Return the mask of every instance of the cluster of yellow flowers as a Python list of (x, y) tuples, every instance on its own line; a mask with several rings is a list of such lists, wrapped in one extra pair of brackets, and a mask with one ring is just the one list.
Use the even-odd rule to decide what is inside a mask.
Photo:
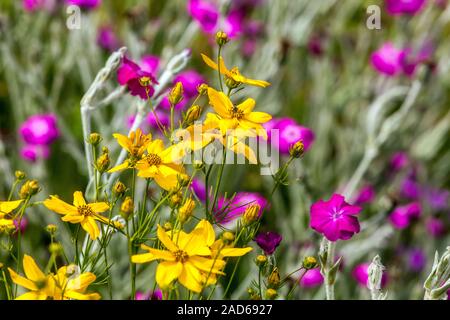
[[(216, 284), (224, 269), (228, 257), (242, 256), (251, 251), (251, 247), (235, 248), (236, 243), (229, 235), (216, 239), (212, 210), (206, 205), (206, 219), (196, 217), (199, 221), (192, 231), (187, 234), (183, 229), (185, 223), (192, 217), (196, 204), (190, 193), (189, 186), (192, 180), (183, 163), (183, 158), (191, 152), (200, 150), (214, 141), (220, 141), (224, 151), (228, 149), (238, 154), (242, 154), (252, 163), (257, 163), (254, 151), (244, 142), (247, 137), (261, 137), (267, 140), (267, 134), (262, 125), (272, 118), (268, 113), (253, 111), (256, 101), (249, 98), (238, 104), (233, 103), (231, 96), (234, 90), (239, 90), (244, 84), (262, 87), (269, 86), (268, 82), (246, 78), (236, 67), (229, 70), (220, 56), (217, 64), (206, 56), (201, 55), (207, 65), (218, 71), (221, 90), (217, 90), (204, 84), (198, 88), (199, 97), (206, 95), (214, 112), (207, 112), (204, 122), (194, 122), (200, 118), (202, 109), (194, 104), (185, 115), (178, 128), (174, 127), (172, 117), (170, 132), (173, 138), (168, 147), (162, 139), (156, 139), (138, 129), (127, 136), (117, 133), (113, 135), (121, 147), (127, 151), (128, 156), (124, 162), (110, 169), (109, 150), (104, 146), (102, 155), (91, 162), (95, 169), (96, 194), (94, 203), (87, 203), (81, 191), (74, 192), (72, 205), (53, 195), (43, 201), (43, 205), (50, 210), (62, 215), (62, 221), (80, 225), (92, 241), (99, 240), (102, 247), (108, 243), (101, 238), (109, 236), (103, 228), (113, 228), (125, 234), (129, 243), (130, 270), (134, 296), (135, 264), (159, 261), (156, 271), (156, 282), (162, 290), (170, 290), (175, 280), (192, 292), (201, 293), (207, 285)], [(54, 265), (55, 273), (43, 274), (31, 256), (25, 255), (23, 259), (23, 269), (27, 278), (18, 275), (13, 269), (8, 269), (13, 282), (29, 290), (17, 299), (101, 299), (98, 293), (85, 294), (86, 288), (97, 279), (93, 273), (76, 274), (77, 267), (73, 265), (58, 268)], [(99, 175), (123, 171), (127, 169), (133, 170), (132, 194), (123, 200), (120, 211), (126, 223), (111, 219), (112, 212), (117, 201), (125, 195), (127, 187), (118, 181), (112, 190), (115, 197), (101, 201), (98, 192), (105, 186), (97, 186)], [(162, 190), (162, 195), (151, 213), (146, 212), (147, 189), (144, 201), (134, 206), (135, 197), (134, 186), (136, 176), (156, 183)], [(157, 224), (153, 214), (166, 202), (179, 213), (175, 219), (156, 227), (157, 240), (150, 246), (143, 243)], [(14, 226), (13, 218), (10, 214), (22, 204), (24, 200), (0, 202), (0, 231)], [(181, 100), (183, 88), (178, 82), (168, 97), (172, 108)], [(253, 212), (246, 215), (243, 225), (247, 226), (257, 219), (256, 209), (252, 207)], [(95, 149), (101, 140), (100, 134), (91, 134), (90, 143)], [(221, 79), (222, 75), (228, 88), (227, 95), (223, 92)], [(140, 254), (136, 253), (139, 247), (147, 252)], [(109, 217), (103, 216), (108, 211)]]

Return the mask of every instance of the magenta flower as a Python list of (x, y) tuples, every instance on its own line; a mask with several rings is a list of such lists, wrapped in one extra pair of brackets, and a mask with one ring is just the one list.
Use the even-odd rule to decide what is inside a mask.
[[(364, 263), (359, 264), (353, 269), (352, 274), (352, 276), (357, 282), (359, 286), (363, 287), (367, 287), (367, 283), (369, 278), (368, 275), (368, 270), (370, 263), (366, 262)], [(387, 284), (388, 278), (387, 274), (384, 270), (381, 281), (381, 286), (383, 287)]]
[(414, 202), (409, 204), (395, 208), (393, 212), (390, 214), (389, 219), (392, 225), (397, 229), (404, 229), (408, 227), (412, 220), (417, 219), (421, 214), (421, 208), (420, 203)]
[(155, 113), (151, 112), (148, 113), (146, 120), (147, 123), (151, 128), (159, 130), (155, 115), (156, 114), (160, 123), (163, 127), (168, 127), (170, 122), (170, 116), (168, 113), (161, 110), (155, 110)]
[(28, 144), (35, 145), (46, 145), (50, 144), (56, 140), (60, 136), (59, 130), (57, 126), (57, 117), (53, 114), (38, 114), (29, 117), (26, 121), (21, 124), (19, 131), (21, 136), (24, 142)]
[(372, 66), (380, 73), (389, 76), (394, 76), (398, 74), (402, 71), (402, 66), (403, 60), (405, 56), (405, 52), (396, 48), (392, 43), (388, 42), (385, 44), (372, 54), (371, 58)]
[(282, 240), (282, 236), (277, 233), (273, 232), (266, 232), (264, 233), (259, 233), (255, 238), (255, 240), (258, 246), (264, 251), (266, 255), (272, 255), (281, 242)]
[(434, 48), (433, 44), (429, 42), (425, 42), (423, 46), (417, 51), (407, 47), (404, 51), (404, 57), (402, 61), (402, 65), (403, 71), (406, 75), (411, 77), (414, 75), (417, 68), (420, 64), (428, 63), (432, 66), (435, 67), (432, 62), (432, 57), (434, 53)]
[(393, 155), (390, 160), (390, 166), (393, 171), (399, 171), (406, 167), (409, 163), (410, 162), (407, 153), (403, 152), (398, 152), (394, 154)]
[(132, 96), (138, 96), (142, 99), (146, 100), (153, 95), (154, 91), (153, 85), (158, 83), (151, 73), (147, 72), (142, 69), (134, 62), (126, 57), (123, 58), (122, 64), (119, 68), (117, 72), (118, 81), (120, 85), (124, 86), (126, 85)]
[(423, 193), (424, 195), (425, 200), (431, 208), (438, 211), (440, 210), (444, 210), (448, 208), (450, 203), (450, 191), (448, 190), (433, 188), (426, 188)]
[(140, 291), (136, 292), (136, 300), (162, 300), (162, 291), (158, 289), (157, 289), (151, 293), (145, 293)]
[(228, 35), (228, 37), (232, 39), (235, 38), (241, 34), (243, 30), (244, 18), (245, 18), (243, 14), (240, 10), (235, 10), (237, 11), (230, 12), (229, 14), (224, 21), (224, 23), (221, 29)]
[(87, 9), (94, 9), (100, 5), (101, 5), (101, 0), (66, 0), (66, 4), (71, 5), (76, 5), (82, 8)]
[(241, 51), (242, 55), (246, 58), (250, 58), (255, 53), (257, 46), (257, 41), (254, 39), (245, 39), (241, 46)]
[(50, 155), (50, 148), (46, 145), (35, 145), (27, 144), (21, 148), (20, 154), (23, 159), (29, 162), (33, 163), (40, 159), (47, 159)]
[(22, 0), (22, 6), (24, 10), (30, 12), (34, 12), (40, 10), (45, 10), (50, 12), (54, 10), (56, 6), (56, 0)]
[(14, 222), (15, 227), (20, 230), (21, 234), (23, 234), (25, 232), (28, 225), (28, 219), (24, 216), (23, 216), (19, 224), (19, 219), (15, 219)]
[(421, 11), (425, 4), (426, 4), (426, 0), (385, 0), (386, 8), (387, 12), (391, 15), (400, 15), (405, 14), (410, 15), (414, 15)]
[(301, 287), (308, 288), (313, 288), (322, 285), (324, 281), (324, 279), (320, 271), (320, 267), (312, 269), (306, 271), (306, 272), (301, 278), (299, 283)]
[(418, 182), (416, 181), (414, 173), (410, 173), (402, 182), (400, 189), (401, 195), (405, 198), (411, 200), (417, 200), (421, 194), (421, 188)]
[(118, 49), (120, 45), (120, 42), (113, 30), (111, 26), (103, 26), (99, 28), (97, 36), (97, 44), (102, 48), (108, 51), (113, 51)]
[(347, 240), (360, 231), (360, 227), (359, 222), (356, 216), (361, 211), (361, 207), (348, 204), (343, 196), (338, 194), (334, 194), (329, 201), (325, 201), (321, 200), (315, 203), (311, 207), (310, 214), (311, 218), (310, 223), (311, 228), (325, 236), (329, 240), (334, 242), (339, 239), (343, 240)]
[[(303, 141), (304, 147), (305, 152), (310, 149), (315, 139), (315, 133), (310, 129), (297, 124), (295, 120), (291, 118), (279, 118), (277, 119), (273, 119), (265, 124), (263, 125), (267, 131), (269, 139), (274, 146), (279, 150), (281, 154), (288, 155), (290, 147), (298, 141), (301, 140)], [(278, 139), (272, 140), (271, 134), (271, 130), (278, 130)]]
[(189, 0), (187, 9), (192, 18), (197, 22), (205, 33), (214, 33), (218, 24), (219, 18), (219, 11), (217, 7), (213, 1), (201, 0)]
[(411, 270), (415, 272), (419, 272), (422, 271), (426, 264), (426, 257), (422, 249), (412, 249), (407, 253), (408, 261), (408, 265)]
[[(165, 95), (161, 101), (159, 105), (162, 108), (166, 110), (170, 110), (171, 107), (170, 104), (168, 97), (170, 90), (170, 89), (167, 91), (166, 91)], [(181, 110), (185, 108), (187, 106), (189, 101), (188, 100), (187, 96), (184, 94), (183, 93), (183, 98), (175, 107), (176, 110)]]
[(442, 220), (437, 218), (431, 218), (427, 220), (426, 224), (426, 228), (429, 234), (436, 238), (438, 238), (444, 235), (446, 231), (446, 228)]
[(354, 204), (356, 205), (360, 205), (368, 203), (370, 203), (374, 200), (375, 196), (375, 191), (372, 185), (366, 185), (360, 189), (358, 194), (355, 199)]
[(198, 95), (197, 87), (201, 85), (201, 84), (206, 83), (206, 82), (203, 76), (194, 70), (189, 70), (182, 72), (175, 77), (173, 83), (181, 82), (183, 86), (185, 97), (189, 99)]
[(324, 50), (323, 49), (323, 45), (322, 43), (323, 41), (320, 36), (317, 35), (313, 35), (309, 40), (307, 44), (308, 51), (314, 56), (318, 57), (322, 56)]
[(207, 194), (205, 185), (202, 180), (195, 178), (192, 181), (191, 185), (191, 189), (198, 198), (200, 201), (204, 202), (206, 199), (206, 194)]
[(260, 206), (259, 217), (263, 214), (262, 213), (268, 204), (267, 200), (260, 194), (255, 192), (238, 192), (233, 199), (229, 200), (223, 198), (219, 198), (215, 210), (215, 217), (216, 221), (222, 224), (226, 224), (231, 222), (240, 217), (250, 205), (256, 204)]
[(142, 57), (140, 65), (141, 69), (146, 72), (150, 73), (154, 75), (158, 74), (160, 63), (160, 59), (158, 56), (154, 55), (146, 55)]

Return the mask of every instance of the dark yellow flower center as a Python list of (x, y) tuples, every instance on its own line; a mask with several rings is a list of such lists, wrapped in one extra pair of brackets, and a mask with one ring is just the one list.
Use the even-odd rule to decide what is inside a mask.
[(90, 216), (94, 214), (94, 213), (89, 205), (83, 205), (78, 207), (77, 206), (78, 212), (79, 214), (83, 216)]
[(242, 119), (244, 115), (244, 112), (238, 108), (237, 107), (233, 107), (233, 108), (230, 113), (231, 113), (231, 117), (238, 120)]
[(162, 160), (158, 155), (154, 154), (148, 154), (145, 159), (148, 165), (150, 166), (154, 165), (157, 166), (161, 164), (162, 162)]
[(174, 252), (175, 259), (177, 262), (181, 262), (183, 263), (188, 259), (188, 255), (185, 251), (181, 250), (177, 250), (179, 251)]

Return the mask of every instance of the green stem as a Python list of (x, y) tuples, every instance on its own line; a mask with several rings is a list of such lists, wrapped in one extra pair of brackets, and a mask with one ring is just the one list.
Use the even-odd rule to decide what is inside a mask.
[(12, 300), (11, 292), (10, 287), (5, 274), (4, 270), (2, 270), (3, 280), (5, 286), (5, 290), (7, 295), (7, 299), (10, 300)]
[(221, 73), (221, 66), (220, 62), (221, 52), (222, 46), (219, 46), (218, 51), (217, 60), (218, 70), (219, 84), (222, 92), (224, 91), (223, 88)]
[(7, 200), (7, 201), (11, 201), (13, 195), (19, 182), (18, 180), (15, 180), (13, 184)]
[(223, 146), (222, 154), (223, 160), (222, 158), (222, 163), (219, 170), (218, 179), (217, 179), (215, 188), (213, 202), (211, 211), (214, 212), (214, 210), (218, 196), (220, 186), (223, 174), (225, 164), (226, 160), (226, 154), (227, 156), (226, 148), (227, 147)]
[(335, 300), (334, 287), (335, 279), (331, 278), (330, 270), (332, 267), (334, 263), (335, 251), (335, 242), (328, 241), (327, 259), (326, 262), (326, 272), (325, 281), (326, 299), (329, 300)]

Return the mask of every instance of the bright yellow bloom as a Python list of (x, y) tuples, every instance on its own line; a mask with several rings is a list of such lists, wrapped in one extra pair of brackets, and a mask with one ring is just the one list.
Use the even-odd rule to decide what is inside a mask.
[(0, 202), (0, 230), (6, 229), (12, 226), (14, 226), (14, 224), (13, 220), (7, 217), (5, 217), (9, 214), (19, 206), (23, 201), (24, 200), (17, 200), (15, 201), (8, 201)]
[[(231, 79), (238, 85), (242, 83), (250, 85), (262, 87), (266, 87), (270, 85), (270, 83), (262, 80), (256, 80), (247, 78), (241, 74), (240, 74), (239, 70), (236, 66), (230, 70), (226, 67), (222, 57), (219, 57), (220, 73), (226, 77)], [(219, 70), (217, 63), (216, 63), (204, 54), (200, 54), (207, 65), (215, 70)]]
[(99, 214), (106, 211), (110, 208), (106, 202), (102, 202), (87, 204), (81, 191), (76, 191), (73, 195), (74, 199), (73, 206), (61, 200), (55, 196), (50, 196), (50, 199), (45, 200), (43, 203), (48, 209), (57, 213), (64, 215), (61, 220), (75, 224), (79, 222), (84, 230), (89, 233), (91, 239), (94, 240), (99, 236), (100, 232), (99, 228), (95, 220), (108, 224), (109, 224), (109, 220)]
[(216, 122), (221, 130), (222, 134), (226, 134), (228, 130), (240, 129), (240, 133), (249, 136), (258, 135), (267, 139), (267, 133), (262, 124), (268, 122), (273, 117), (265, 112), (252, 112), (255, 105), (255, 100), (249, 98), (237, 106), (234, 106), (230, 99), (222, 92), (217, 91), (212, 88), (208, 88), (209, 103), (217, 114), (208, 114), (205, 124), (206, 125)]
[(185, 129), (180, 129), (174, 132), (177, 143), (174, 145), (175, 153), (183, 157), (190, 152), (194, 152), (203, 148), (210, 143), (216, 139), (221, 139), (222, 135), (217, 131), (219, 130), (214, 130), (214, 126), (207, 126), (200, 124), (195, 124), (190, 126)]
[[(178, 280), (181, 284), (190, 290), (196, 292), (202, 292), (204, 276), (201, 273), (221, 274), (221, 271), (225, 265), (225, 261), (218, 259), (211, 259), (211, 251), (209, 247), (211, 229), (201, 228), (197, 226), (192, 232), (188, 234), (182, 231), (172, 231), (166, 232), (162, 227), (158, 225), (157, 234), (158, 238), (167, 250), (159, 250), (144, 245), (140, 246), (149, 253), (135, 255), (131, 258), (133, 263), (143, 263), (155, 260), (162, 260), (157, 267), (156, 276), (156, 280), (159, 286), (164, 289), (168, 287), (174, 280)], [(210, 223), (202, 221), (200, 225), (205, 225)]]
[(129, 155), (129, 158), (119, 165), (110, 169), (108, 172), (114, 172), (134, 167), (135, 162), (141, 159), (147, 147), (150, 143), (152, 138), (151, 134), (144, 135), (139, 127), (137, 130), (130, 133), (128, 137), (118, 133), (114, 133), (113, 135), (121, 147), (128, 151)]
[(33, 258), (24, 254), (23, 263), (23, 267), (26, 277), (21, 276), (8, 267), (11, 278), (16, 284), (30, 290), (15, 299), (18, 300), (41, 300), (52, 299), (59, 300), (66, 299), (89, 300), (97, 300), (101, 298), (98, 293), (85, 294), (87, 287), (97, 279), (95, 275), (89, 272), (81, 274), (77, 276), (72, 276), (68, 270), (76, 270), (76, 266), (66, 266), (59, 268), (56, 275), (52, 273), (45, 275), (38, 266)]
[(179, 177), (185, 175), (183, 166), (180, 162), (183, 155), (180, 151), (180, 149), (174, 146), (169, 147), (165, 149), (163, 141), (158, 138), (147, 145), (147, 154), (140, 160), (136, 163), (136, 167), (138, 170), (138, 177), (153, 178), (157, 184), (165, 190), (169, 190), (173, 189), (177, 186)]

